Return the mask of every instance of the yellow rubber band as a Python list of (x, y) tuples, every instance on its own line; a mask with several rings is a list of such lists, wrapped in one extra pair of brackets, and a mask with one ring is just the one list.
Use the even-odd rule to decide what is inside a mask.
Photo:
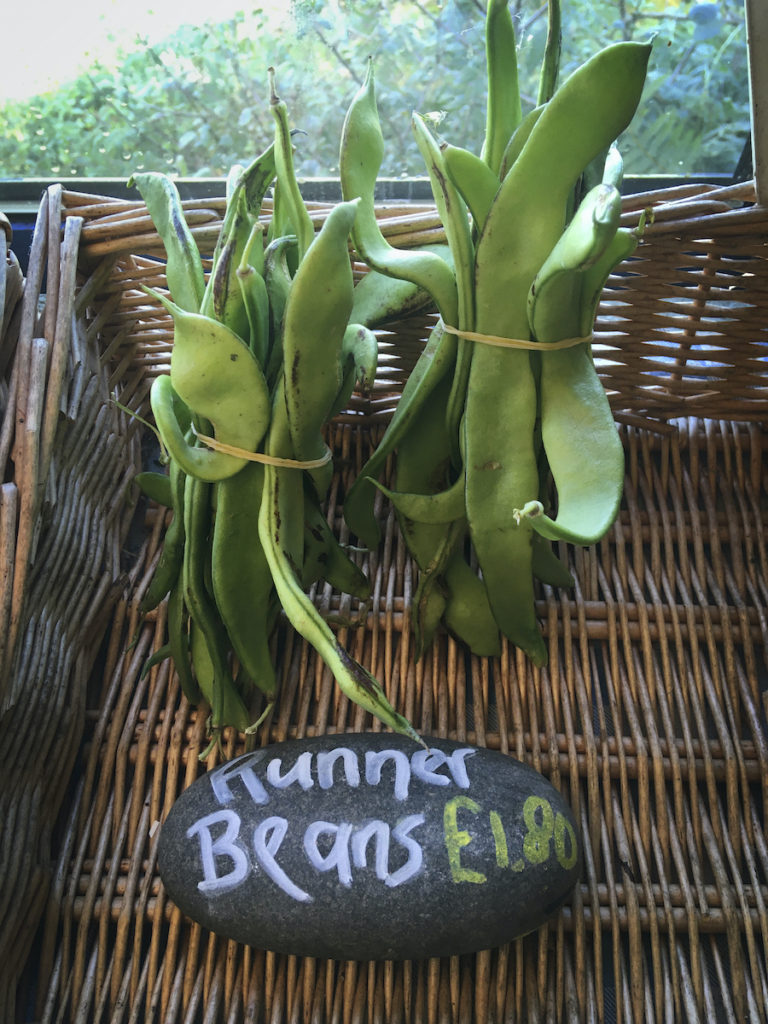
[(322, 458), (304, 461), (271, 456), (265, 453), (248, 451), (235, 446), (224, 443), (206, 435), (198, 433), (193, 427), (196, 438), (212, 450), (250, 461), (283, 468), (311, 469), (318, 468), (328, 463), (332, 458), (332, 453), (330, 449), (326, 449), (326, 453)]
[(568, 338), (549, 343), (544, 343), (527, 339), (514, 339), (462, 330), (448, 325), (443, 325), (444, 331), (462, 338), (491, 346), (530, 350), (551, 350), (571, 348), (583, 343), (591, 343), (594, 337), (592, 333), (586, 336)]

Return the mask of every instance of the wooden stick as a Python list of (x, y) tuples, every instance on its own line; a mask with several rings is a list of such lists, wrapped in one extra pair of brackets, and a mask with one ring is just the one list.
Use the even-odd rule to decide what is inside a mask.
[(66, 221), (64, 239), (61, 251), (61, 266), (59, 288), (57, 300), (57, 314), (51, 336), (53, 340), (51, 361), (42, 422), (40, 445), (40, 481), (41, 497), (49, 471), (57, 423), (61, 408), (61, 399), (70, 349), (72, 333), (72, 308), (74, 297), (79, 240), (83, 222), (81, 218), (70, 218)]
[[(20, 356), (28, 356), (28, 368), (19, 381), (26, 380), (27, 386), (23, 393), (25, 400), (17, 402), (16, 433), (14, 454), (19, 492), (19, 521), (16, 546), (11, 611), (3, 670), (6, 677), (10, 675), (15, 648), (20, 631), (26, 593), (26, 586), (34, 553), (35, 538), (38, 526), (39, 494), (38, 484), (40, 427), (45, 393), (46, 368), (49, 346), (45, 338), (38, 338), (20, 349)], [(13, 686), (11, 682), (11, 699), (13, 699)]]
[[(4, 663), (7, 650), (13, 588), (16, 544), (16, 528), (18, 509), (18, 489), (15, 483), (10, 482), (0, 485), (0, 667)], [(0, 678), (0, 713), (7, 707), (4, 699), (6, 687), (10, 691), (10, 679), (4, 672)]]
[(46, 288), (46, 298), (44, 327), (42, 333), (48, 339), (53, 339), (57, 308), (56, 298), (58, 294), (61, 265), (61, 205), (62, 185), (50, 185), (47, 191), (48, 203), (48, 214)]

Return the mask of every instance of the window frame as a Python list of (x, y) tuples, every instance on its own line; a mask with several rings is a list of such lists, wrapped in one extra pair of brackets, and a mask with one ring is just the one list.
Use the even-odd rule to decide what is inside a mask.
[[(750, 82), (750, 105), (752, 140), (753, 168), (758, 203), (762, 206), (768, 206), (768, 63), (765, 59), (765, 55), (768, 50), (768, 4), (763, 0), (745, 0), (747, 48), (749, 64)], [(762, 52), (763, 60), (759, 59)]]

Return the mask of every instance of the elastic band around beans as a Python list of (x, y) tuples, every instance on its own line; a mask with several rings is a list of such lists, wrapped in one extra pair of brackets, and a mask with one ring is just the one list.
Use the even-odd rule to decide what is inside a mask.
[(214, 438), (199, 433), (193, 428), (196, 437), (205, 445), (215, 451), (230, 455), (250, 461), (283, 468), (312, 469), (321, 467), (332, 459), (332, 451), (328, 449), (322, 458), (304, 461), (270, 456), (266, 453), (252, 452), (218, 441)]
[(444, 331), (462, 338), (491, 346), (530, 350), (551, 350), (571, 348), (583, 343), (591, 343), (594, 337), (592, 333), (582, 337), (571, 337), (554, 342), (546, 343), (539, 342), (528, 339), (515, 339), (489, 335), (471, 331), (466, 331), (447, 325), (443, 325)]

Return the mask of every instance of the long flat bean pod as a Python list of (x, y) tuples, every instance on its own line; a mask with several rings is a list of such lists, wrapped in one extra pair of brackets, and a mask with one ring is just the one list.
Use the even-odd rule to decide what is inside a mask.
[[(569, 196), (583, 168), (616, 138), (630, 121), (640, 97), (650, 46), (621, 42), (605, 49), (576, 71), (553, 96), (531, 130), (528, 140), (506, 176), (493, 203), (476, 250), (476, 326), (481, 334), (528, 339), (527, 298), (533, 279), (563, 230)], [(514, 518), (512, 513), (537, 497), (539, 479), (533, 440), (537, 414), (537, 389), (528, 352), (479, 344), (473, 356), (464, 425), (467, 478), (467, 510), (471, 534), (495, 614), (503, 632), (528, 653), (536, 664), (545, 662), (547, 654), (535, 621), (532, 582), (532, 542), (530, 521)]]

